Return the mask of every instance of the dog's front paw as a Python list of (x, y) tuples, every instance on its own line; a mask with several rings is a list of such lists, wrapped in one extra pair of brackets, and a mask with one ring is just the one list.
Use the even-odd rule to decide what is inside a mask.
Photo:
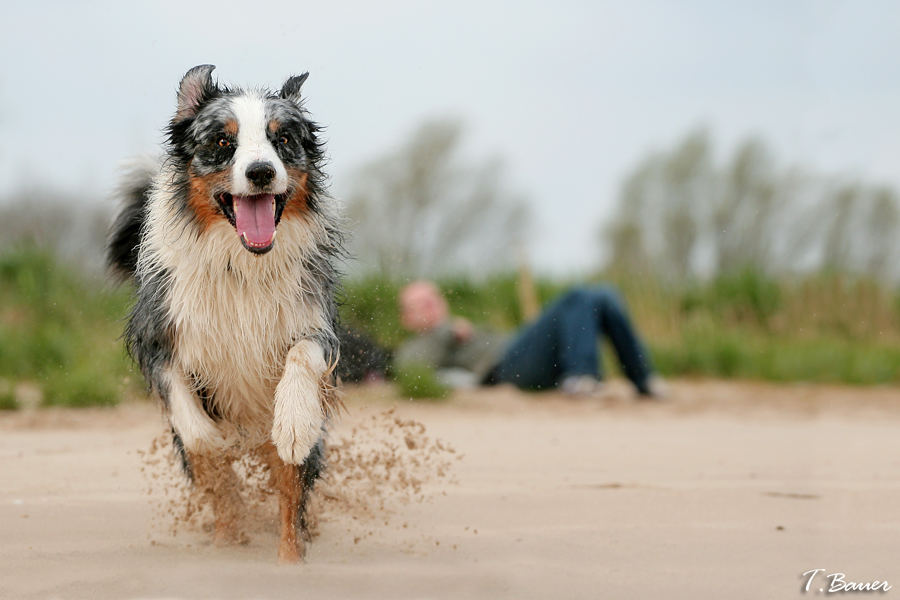
[(223, 449), (229, 445), (229, 441), (224, 434), (214, 422), (204, 415), (191, 415), (187, 417), (182, 414), (172, 414), (171, 419), (171, 424), (181, 439), (185, 449), (191, 452), (206, 453)]
[(299, 465), (303, 463), (312, 448), (316, 443), (321, 435), (321, 428), (323, 419), (302, 418), (297, 415), (280, 415), (276, 414), (272, 430), (272, 439), (280, 458), (286, 463)]
[(272, 439), (280, 457), (285, 463), (301, 465), (320, 436), (325, 417), (324, 410), (320, 398), (320, 380), (326, 368), (321, 348), (316, 344), (308, 340), (301, 340), (288, 352), (284, 373), (275, 391)]

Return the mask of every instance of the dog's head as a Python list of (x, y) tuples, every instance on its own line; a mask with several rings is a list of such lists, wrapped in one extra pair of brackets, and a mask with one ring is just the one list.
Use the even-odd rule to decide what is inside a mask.
[(278, 93), (220, 88), (212, 79), (213, 65), (200, 65), (188, 71), (179, 85), (177, 109), (168, 129), (171, 155), (183, 165), (186, 176), (186, 209), (192, 211), (199, 226), (204, 229), (221, 220), (226, 220), (233, 226), (240, 241), (247, 250), (256, 254), (264, 254), (274, 247), (277, 228), (282, 218), (301, 217), (307, 210), (314, 210), (311, 189), (318, 180), (317, 162), (322, 156), (316, 136), (317, 128), (307, 117), (301, 105), (300, 89), (309, 74), (289, 78)]

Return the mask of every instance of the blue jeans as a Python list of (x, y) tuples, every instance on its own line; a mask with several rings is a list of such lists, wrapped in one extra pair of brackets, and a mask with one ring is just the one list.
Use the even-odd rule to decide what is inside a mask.
[(523, 389), (544, 389), (556, 387), (566, 376), (589, 375), (601, 378), (598, 344), (598, 338), (604, 335), (608, 337), (616, 352), (624, 374), (642, 394), (648, 393), (647, 382), (652, 370), (649, 358), (632, 325), (623, 302), (613, 288), (605, 286), (575, 289), (565, 294), (546, 309), (535, 322), (523, 328), (515, 337), (492, 373), (493, 381), (512, 383)]

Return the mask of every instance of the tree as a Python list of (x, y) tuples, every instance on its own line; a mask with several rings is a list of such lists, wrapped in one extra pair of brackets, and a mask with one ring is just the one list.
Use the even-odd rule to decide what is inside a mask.
[(351, 223), (351, 249), (364, 270), (374, 270), (388, 278), (429, 277), (469, 269), (483, 271), (511, 265), (522, 243), (528, 215), (522, 198), (505, 190), (501, 162), (497, 157), (469, 163), (461, 157), (462, 124), (453, 120), (436, 120), (423, 123), (398, 150), (375, 160), (361, 169), (348, 199), (347, 213)]
[(606, 234), (611, 244), (613, 265), (618, 269), (634, 269), (654, 271), (668, 278), (681, 279), (691, 276), (701, 270), (703, 242), (703, 236), (707, 235), (713, 196), (718, 183), (718, 176), (713, 170), (710, 144), (706, 132), (698, 131), (690, 134), (670, 152), (657, 153), (642, 161), (626, 179), (622, 189), (617, 216)]
[(738, 273), (748, 270), (771, 275), (814, 269), (861, 274), (889, 281), (900, 278), (900, 266), (890, 258), (897, 255), (900, 224), (900, 201), (892, 190), (836, 181), (832, 178), (804, 175), (796, 169), (779, 170), (764, 143), (756, 139), (745, 140), (722, 167), (714, 164), (707, 134), (701, 131), (691, 133), (670, 151), (658, 152), (641, 161), (626, 178), (619, 197), (618, 213), (605, 235), (611, 247), (612, 265), (618, 269), (648, 269), (670, 280)]
[(900, 256), (900, 205), (896, 193), (892, 190), (885, 188), (880, 188), (873, 193), (872, 204), (867, 219), (866, 227), (869, 237), (869, 246), (870, 250), (865, 270), (881, 280), (899, 276), (896, 257)]
[(0, 252), (22, 245), (33, 245), (49, 250), (69, 264), (92, 276), (102, 276), (104, 272), (104, 248), (111, 211), (109, 206), (72, 194), (36, 189), (23, 189), (0, 198)]
[(710, 145), (706, 132), (699, 131), (690, 135), (664, 160), (660, 176), (665, 183), (665, 195), (656, 200), (663, 199), (659, 208), (662, 220), (662, 240), (665, 250), (661, 257), (668, 272), (679, 278), (686, 277), (696, 269), (697, 251), (700, 236), (703, 232), (702, 222), (705, 218), (704, 211), (712, 189), (715, 185), (715, 179), (711, 168)]
[(779, 191), (779, 185), (765, 146), (758, 140), (748, 140), (739, 146), (730, 164), (725, 170), (720, 192), (713, 202), (713, 219), (711, 231), (715, 241), (716, 272), (735, 272), (749, 267), (761, 271), (768, 271), (772, 264), (773, 235), (778, 229), (774, 228), (775, 198)]

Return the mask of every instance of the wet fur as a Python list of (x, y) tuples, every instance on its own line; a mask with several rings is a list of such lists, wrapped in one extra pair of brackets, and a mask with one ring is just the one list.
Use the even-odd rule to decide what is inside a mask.
[[(334, 402), (334, 366), (338, 358), (335, 301), (337, 274), (333, 262), (342, 253), (340, 229), (334, 205), (323, 189), (322, 148), (299, 96), (305, 76), (290, 78), (279, 93), (221, 88), (212, 83), (210, 65), (191, 69), (180, 84), (177, 111), (169, 126), (165, 157), (157, 161), (144, 161), (131, 167), (121, 185), (122, 207), (110, 231), (107, 258), (112, 271), (121, 278), (134, 278), (137, 297), (125, 331), (126, 347), (141, 369), (153, 393), (159, 397), (172, 424), (175, 447), (194, 482), (219, 498), (231, 494), (228, 481), (210, 480), (209, 462), (237, 452), (264, 452), (280, 496), (283, 527), (302, 526), (305, 498), (323, 468), (323, 431)], [(254, 142), (276, 161), (289, 186), (277, 204), (275, 245), (264, 254), (255, 254), (241, 245), (233, 222), (213, 196), (230, 186), (247, 186), (240, 171), (248, 160), (239, 147), (225, 154), (208, 138), (236, 133), (229, 110), (244, 105), (265, 109), (266, 127)], [(283, 529), (278, 557), (290, 562), (302, 555), (302, 534)], [(217, 539), (232, 539), (232, 533), (224, 530), (234, 519), (217, 513)], [(273, 135), (290, 136), (291, 145), (278, 146)]]

